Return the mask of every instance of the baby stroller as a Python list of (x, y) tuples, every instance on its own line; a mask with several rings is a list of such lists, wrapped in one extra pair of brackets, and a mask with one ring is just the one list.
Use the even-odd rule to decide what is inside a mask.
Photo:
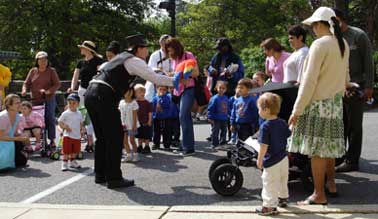
[[(42, 123), (41, 132), (41, 138), (40, 142), (41, 146), (42, 146), (40, 151), (41, 157), (49, 157), (53, 160), (53, 156), (52, 156), (54, 149), (53, 151), (47, 143), (47, 131), (45, 125), (44, 117), (45, 111), (45, 105), (37, 105), (32, 107), (32, 111), (37, 113), (40, 114), (42, 119), (43, 119)], [(31, 138), (31, 143), (35, 145), (37, 142), (36, 143), (36, 138)]]
[[(244, 178), (239, 166), (249, 167), (256, 166), (256, 162), (259, 149), (259, 143), (252, 137), (250, 137), (244, 141), (238, 140), (238, 143), (227, 152), (227, 156), (216, 160), (210, 166), (208, 175), (213, 189), (219, 194), (223, 196), (232, 196), (240, 190), (243, 184)], [(289, 154), (289, 181), (300, 179), (306, 188), (311, 188), (312, 184), (311, 177), (311, 168), (309, 160), (306, 156), (295, 154)]]
[[(244, 141), (238, 140), (237, 144), (227, 152), (227, 156), (214, 161), (209, 168), (209, 179), (214, 190), (219, 194), (225, 196), (231, 196), (239, 191), (243, 184), (243, 176), (239, 166), (244, 166), (246, 167), (255, 166), (259, 149), (259, 145), (257, 141), (257, 136), (253, 136)], [(263, 87), (251, 90), (251, 94), (255, 93), (272, 92), (278, 94), (283, 100), (281, 106), (281, 110), (279, 117), (287, 121), (290, 115), (296, 98), (298, 88), (295, 84), (269, 83)], [(300, 179), (306, 188), (312, 188), (311, 177), (311, 168), (309, 160), (306, 156), (295, 154), (289, 154), (289, 181)]]

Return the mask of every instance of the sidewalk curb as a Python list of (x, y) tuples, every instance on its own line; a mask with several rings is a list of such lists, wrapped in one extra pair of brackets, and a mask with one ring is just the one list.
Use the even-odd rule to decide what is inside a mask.
[[(162, 211), (166, 213), (238, 213), (255, 213), (255, 208), (259, 206), (222, 206), (218, 205), (202, 206), (191, 205), (185, 206), (152, 206), (130, 205), (114, 205), (72, 205), (50, 204), (31, 204), (9, 203), (0, 202), (0, 208), (10, 208), (18, 209), (22, 208), (30, 210), (31, 209), (56, 209), (79, 210), (117, 210), (140, 211)], [(378, 214), (378, 204), (372, 205), (333, 205), (323, 206), (319, 205), (301, 206), (290, 205), (286, 208), (279, 208), (280, 213), (305, 214), (316, 214), (314, 213), (325, 214), (337, 213), (342, 214), (349, 213)]]

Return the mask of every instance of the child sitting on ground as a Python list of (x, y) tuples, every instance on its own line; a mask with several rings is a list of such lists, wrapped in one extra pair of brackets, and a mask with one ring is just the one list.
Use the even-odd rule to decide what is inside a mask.
[(62, 150), (63, 154), (63, 160), (61, 168), (62, 171), (68, 171), (68, 160), (70, 160), (70, 168), (78, 169), (82, 167), (77, 163), (76, 159), (76, 155), (81, 151), (81, 134), (84, 133), (84, 126), (83, 124), (84, 120), (78, 108), (80, 101), (79, 95), (75, 93), (71, 93), (67, 98), (68, 104), (68, 109), (64, 111), (58, 120), (59, 127), (63, 130), (63, 146)]
[[(227, 133), (228, 117), (228, 97), (224, 95), (227, 90), (227, 82), (218, 80), (215, 89), (218, 93), (211, 98), (208, 107), (208, 118), (211, 125), (212, 148), (214, 149), (218, 146), (227, 143), (226, 138)], [(220, 133), (220, 138), (219, 136)]]
[[(141, 84), (137, 84), (134, 88), (136, 99), (139, 107), (138, 114), (138, 120), (140, 124), (140, 127), (138, 128), (138, 132), (136, 136), (138, 139), (138, 145), (137, 152), (146, 154), (151, 153), (151, 150), (149, 144), (152, 138), (152, 104), (145, 99), (145, 95), (146, 91), (145, 87)], [(144, 142), (144, 146), (143, 148), (143, 144)]]
[(260, 149), (258, 153), (257, 166), (259, 169), (263, 169), (262, 179), (263, 183), (262, 195), (263, 202), (262, 207), (255, 210), (262, 215), (273, 215), (278, 213), (277, 206), (286, 208), (289, 195), (287, 183), (288, 183), (289, 165), (286, 149), (287, 143), (287, 139), (291, 134), (287, 122), (277, 116), (280, 111), (281, 99), (278, 95), (268, 92), (260, 96), (258, 103), (259, 115), (265, 120), (260, 127), (258, 141), (260, 145)]
[[(42, 128), (44, 124), (43, 123), (44, 119), (42, 115), (40, 113), (32, 111), (32, 106), (31, 102), (27, 101), (23, 101), (21, 104), (21, 111), (22, 115), (20, 118), (19, 128), (22, 132), (22, 135), (29, 138), (33, 136), (36, 138), (34, 152), (39, 150), (42, 148), (41, 143), (41, 128)], [(25, 146), (25, 151), (30, 152), (34, 150), (30, 144)]]
[(252, 80), (247, 78), (243, 78), (238, 82), (237, 87), (238, 92), (241, 96), (235, 100), (232, 111), (230, 120), (231, 126), (231, 131), (237, 130), (238, 138), (244, 141), (250, 136), (252, 136), (257, 128), (256, 124), (258, 124), (258, 112), (256, 104), (256, 97), (250, 95), (249, 92), (253, 85)]
[[(140, 125), (137, 116), (139, 108), (138, 104), (135, 99), (135, 94), (134, 89), (130, 89), (124, 94), (124, 99), (120, 101), (119, 107), (121, 115), (121, 119), (124, 130), (124, 147), (127, 155), (122, 158), (121, 162), (139, 162), (139, 155), (137, 151), (137, 148), (135, 140), (135, 136), (137, 135), (137, 131)], [(130, 145), (131, 144), (132, 148), (130, 151)]]
[(170, 115), (170, 103), (171, 101), (168, 95), (167, 96), (168, 87), (164, 86), (157, 86), (157, 95), (153, 99), (152, 104), (153, 102), (153, 141), (154, 145), (152, 149), (156, 150), (160, 148), (160, 143), (161, 135), (163, 135), (163, 144), (165, 149), (169, 149), (171, 142), (169, 117)]

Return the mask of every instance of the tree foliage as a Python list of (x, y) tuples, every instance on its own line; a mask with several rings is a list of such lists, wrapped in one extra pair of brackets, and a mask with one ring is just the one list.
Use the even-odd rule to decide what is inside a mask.
[(57, 69), (59, 74), (62, 79), (66, 79), (70, 78), (76, 62), (80, 57), (80, 53), (76, 46), (84, 40), (90, 40), (95, 42), (98, 46), (100, 52), (103, 53), (108, 43), (113, 40), (117, 40), (123, 43), (125, 36), (132, 33), (141, 32), (154, 32), (153, 28), (147, 25), (143, 24), (143, 18), (150, 13), (151, 8), (153, 4), (153, 0), (141, 0), (137, 1), (131, 0), (56, 0), (2, 0), (0, 3), (0, 19), (1, 23), (0, 38), (0, 50), (14, 50), (22, 53), (25, 59), (14, 61), (7, 64), (11, 65), (15, 78), (21, 79), (25, 78), (27, 71), (33, 64), (33, 58), (35, 53), (40, 50), (48, 51), (50, 63)]

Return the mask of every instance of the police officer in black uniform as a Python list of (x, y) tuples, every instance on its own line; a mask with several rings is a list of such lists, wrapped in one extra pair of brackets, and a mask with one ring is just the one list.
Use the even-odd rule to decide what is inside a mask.
[(85, 94), (85, 106), (93, 123), (95, 134), (97, 138), (96, 142), (95, 157), (95, 183), (106, 183), (109, 189), (132, 186), (134, 185), (134, 180), (127, 180), (122, 177), (122, 172), (120, 167), (123, 144), (123, 131), (121, 123), (120, 113), (118, 109), (119, 102), (128, 89), (132, 89), (133, 82), (137, 76), (158, 85), (173, 86), (173, 79), (169, 77), (157, 74), (152, 69), (148, 67), (145, 61), (148, 55), (147, 43), (143, 35), (138, 34), (127, 37), (128, 49), (124, 52), (118, 55), (99, 69), (99, 74), (93, 78)]

